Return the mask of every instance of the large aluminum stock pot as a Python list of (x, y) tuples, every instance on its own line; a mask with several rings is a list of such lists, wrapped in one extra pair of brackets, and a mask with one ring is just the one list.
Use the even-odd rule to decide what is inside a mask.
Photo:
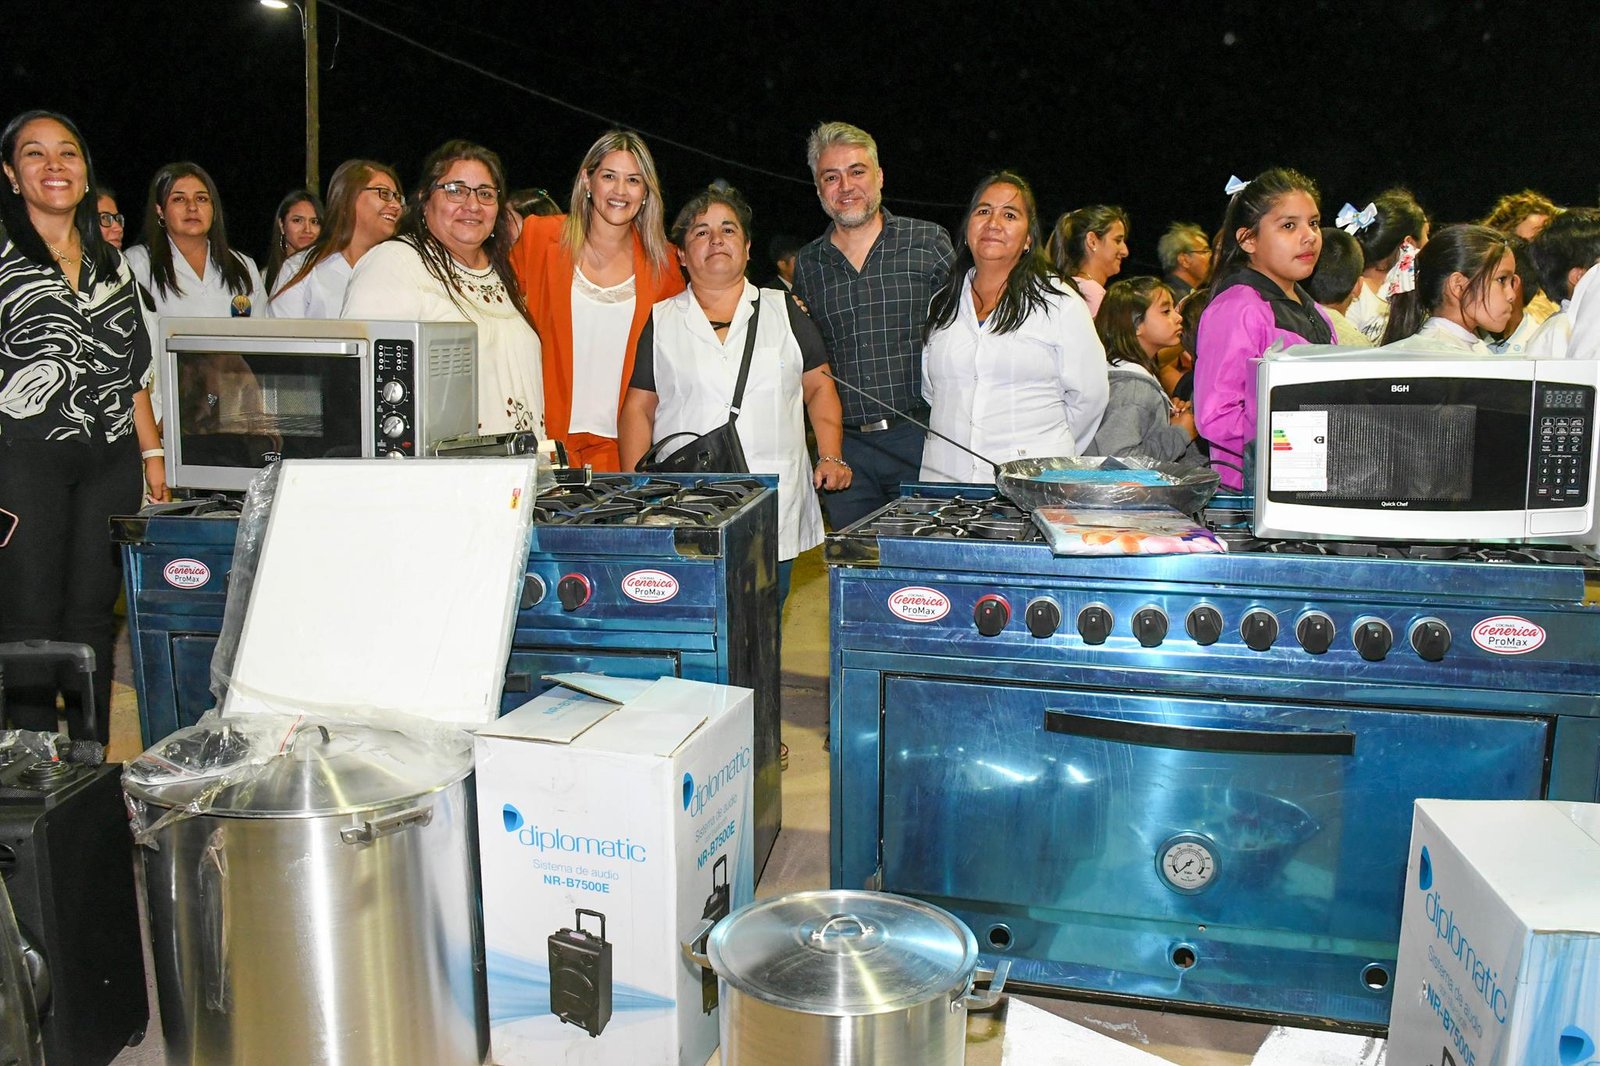
[[(716, 971), (719, 987), (722, 1066), (767, 1066), (786, 1062), (820, 1066), (958, 1066), (965, 1061), (966, 1011), (991, 1006), (999, 999), (1011, 962), (1005, 960), (992, 972), (978, 970), (978, 949), (972, 932), (954, 915), (921, 901), (885, 893), (850, 890), (800, 892), (755, 902), (716, 923), (705, 921), (684, 949), (691, 959)], [(978, 980), (991, 980), (988, 991), (974, 991)]]
[(254, 1066), (262, 1063), (387, 1064), (391, 1066), (477, 1066), (487, 1044), (474, 873), (470, 741), (462, 734), (417, 735), (345, 723), (314, 725), (270, 714), (208, 720), (174, 734), (130, 765), (124, 777), (144, 868), (161, 1018), (169, 1063), (184, 1066)]

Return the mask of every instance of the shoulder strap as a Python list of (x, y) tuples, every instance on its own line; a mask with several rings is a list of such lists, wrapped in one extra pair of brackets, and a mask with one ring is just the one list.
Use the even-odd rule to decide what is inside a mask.
[(752, 315), (747, 325), (747, 332), (741, 366), (730, 408), (730, 422), (736, 419), (739, 414), (752, 360), (761, 303), (759, 289), (757, 297), (752, 303)]

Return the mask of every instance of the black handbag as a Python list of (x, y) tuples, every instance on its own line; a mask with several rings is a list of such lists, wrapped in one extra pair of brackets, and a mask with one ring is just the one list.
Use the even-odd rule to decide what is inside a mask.
[[(752, 304), (752, 315), (747, 325), (747, 335), (740, 369), (727, 421), (711, 431), (697, 435), (687, 431), (671, 434), (654, 443), (634, 466), (639, 473), (748, 473), (749, 469), (735, 425), (741, 406), (754, 350), (760, 305), (759, 296)], [(687, 438), (687, 443), (673, 444)]]

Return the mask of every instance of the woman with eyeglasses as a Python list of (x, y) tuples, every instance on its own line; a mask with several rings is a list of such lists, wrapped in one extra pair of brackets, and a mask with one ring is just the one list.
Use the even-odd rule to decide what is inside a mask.
[(602, 135), (587, 151), (573, 182), (567, 214), (526, 218), (511, 260), (540, 332), (543, 345), (548, 427), (551, 437), (564, 442), (571, 465), (591, 464), (596, 471), (619, 471), (618, 415), (633, 368), (637, 342), (656, 302), (684, 291), (685, 284), (664, 231), (664, 202), (654, 162), (642, 138), (631, 132), (612, 130)]
[(295, 189), (286, 194), (280, 202), (274, 216), (272, 244), (263, 271), (265, 284), (269, 293), (275, 290), (286, 261), (314, 244), (323, 229), (323, 205), (313, 189)]
[[(94, 690), (96, 731), (90, 735), (75, 685), (67, 687), (67, 720), (73, 737), (104, 740), (108, 738), (115, 603), (120, 587), (120, 569), (106, 533), (110, 515), (132, 513), (139, 505), (142, 466), (153, 499), (166, 499), (164, 456), (143, 381), (150, 364), (151, 348), (134, 281), (120, 253), (100, 236), (89, 151), (70, 119), (49, 111), (29, 111), (12, 118), (0, 135), (5, 180), (0, 183), (0, 505), (17, 518), (0, 553), (0, 643), (38, 639), (87, 643), (95, 652)], [(5, 710), (14, 726), (55, 732), (59, 684), (53, 670), (18, 665), (6, 672)]]
[(115, 191), (104, 185), (95, 188), (97, 220), (102, 238), (114, 248), (121, 250), (123, 242), (125, 217), (119, 210)]
[(268, 302), (264, 282), (255, 261), (229, 246), (221, 202), (213, 179), (203, 168), (191, 162), (177, 162), (162, 167), (152, 179), (146, 204), (142, 244), (125, 252), (131, 270), (154, 302), (157, 314), (164, 317), (245, 317), (266, 315)]
[(511, 244), (510, 211), (500, 209), (505, 173), (495, 152), (463, 140), (453, 140), (436, 149), (424, 163), (422, 177), (411, 193), (395, 237), (375, 247), (357, 262), (344, 298), (343, 318), (473, 322), (478, 330), (478, 424), (482, 434), (523, 431), (545, 436), (540, 340), (508, 261)]
[(395, 234), (404, 203), (399, 180), (394, 170), (379, 162), (357, 159), (343, 162), (329, 180), (327, 209), (320, 235), (312, 246), (285, 261), (271, 299), (271, 313), (277, 317), (306, 318), (339, 318), (346, 291), (356, 263), (369, 251)]

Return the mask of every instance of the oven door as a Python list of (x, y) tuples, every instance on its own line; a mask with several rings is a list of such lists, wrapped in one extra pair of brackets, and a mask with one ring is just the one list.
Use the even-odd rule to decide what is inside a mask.
[(929, 899), (953, 910), (973, 927), (982, 949), (1014, 958), (1013, 981), (1282, 1015), (1309, 1015), (1377, 1025), (1386, 1020), (1415, 798), (1534, 799), (1543, 794), (1551, 726), (1545, 719), (1211, 700), (888, 676), (883, 694), (882, 888)]
[(373, 408), (371, 374), (361, 341), (271, 337), (184, 337), (169, 338), (162, 366), (165, 394), (164, 431), (170, 482), (176, 488), (209, 490), (243, 490), (256, 471), (277, 459), (350, 458), (370, 453)]

